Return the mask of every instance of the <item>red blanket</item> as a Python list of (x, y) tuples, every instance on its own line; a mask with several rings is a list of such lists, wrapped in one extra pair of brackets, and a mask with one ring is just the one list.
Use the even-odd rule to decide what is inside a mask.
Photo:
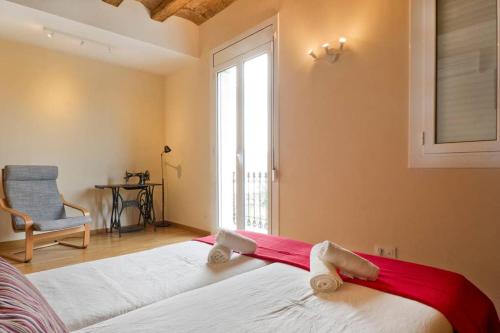
[[(500, 333), (500, 322), (494, 306), (490, 299), (462, 275), (447, 271), (427, 266), (381, 257), (357, 253), (372, 262), (380, 268), (380, 274), (377, 281), (364, 281), (343, 276), (343, 281), (364, 286), (417, 301), (432, 307), (442, 313), (458, 333)], [(255, 240), (258, 246), (256, 252), (248, 256), (270, 261), (283, 263), (309, 270), (309, 256), (312, 245), (307, 243), (280, 237), (242, 231), (237, 232)], [(215, 240), (214, 235), (196, 239), (196, 240), (210, 244), (214, 244)]]

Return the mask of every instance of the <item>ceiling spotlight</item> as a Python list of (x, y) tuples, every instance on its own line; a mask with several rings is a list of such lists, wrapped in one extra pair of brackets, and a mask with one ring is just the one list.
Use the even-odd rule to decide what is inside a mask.
[(54, 34), (54, 32), (53, 31), (49, 31), (48, 33), (47, 31), (47, 36), (48, 38), (52, 38)]
[(339, 43), (342, 45), (346, 43), (347, 42), (347, 38), (345, 37), (340, 37), (339, 39)]
[(325, 49), (328, 50), (330, 48), (330, 44), (329, 43), (325, 43), (321, 46)]

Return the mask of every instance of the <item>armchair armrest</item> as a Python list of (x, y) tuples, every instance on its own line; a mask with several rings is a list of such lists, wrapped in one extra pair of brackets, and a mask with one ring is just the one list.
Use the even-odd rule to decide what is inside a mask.
[(86, 209), (80, 206), (69, 202), (65, 200), (63, 196), (61, 196), (62, 201), (64, 206), (66, 206), (74, 209), (79, 211), (85, 216), (90, 216), (90, 212)]
[(27, 214), (14, 209), (8, 207), (6, 199), (0, 199), (0, 211), (3, 211), (13, 216), (19, 217), (23, 220), (25, 224), (25, 228), (28, 229), (33, 223), (33, 219)]

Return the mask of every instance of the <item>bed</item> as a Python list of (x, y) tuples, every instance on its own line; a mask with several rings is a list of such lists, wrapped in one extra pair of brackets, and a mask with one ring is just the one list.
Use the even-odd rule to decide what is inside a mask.
[[(14, 281), (13, 286), (0, 282), (0, 295), (4, 285), (6, 292), (0, 298), (0, 304), (16, 304), (3, 315), (0, 305), (0, 332), (3, 323), (12, 324), (10, 318), (19, 311), (33, 315), (48, 325), (52, 323), (43, 318), (57, 317), (71, 331), (80, 333), (145, 332), (353, 332), (389, 332), (458, 333), (500, 332), (498, 316), (490, 300), (461, 275), (426, 266), (368, 255), (381, 269), (378, 279), (373, 282), (345, 278), (343, 287), (332, 293), (314, 293), (309, 284), (310, 275), (308, 269), (311, 244), (284, 238), (240, 231), (257, 242), (256, 252), (245, 256), (234, 254), (230, 261), (220, 265), (207, 265), (207, 257), (215, 238), (210, 236), (187, 242), (170, 245), (147, 251), (27, 275), (29, 281), (11, 266), (5, 266), (4, 279)], [(10, 290), (31, 290), (26, 284), (33, 285), (39, 290), (27, 301), (12, 298)], [(35, 307), (40, 307), (47, 316), (36, 315)], [(27, 326), (34, 323), (24, 318)], [(18, 280), (12, 278), (13, 274), (19, 274)], [(67, 332), (64, 326), (59, 332)]]
[(188, 241), (132, 254), (59, 268), (27, 275), (28, 279), (34, 284), (71, 331), (79, 329), (131, 311), (190, 290), (196, 289), (266, 265), (269, 262), (235, 254), (230, 262), (215, 266), (207, 266), (206, 261), (210, 245), (193, 241)]
[(364, 287), (347, 283), (337, 292), (319, 297), (313, 294), (308, 281), (308, 272), (285, 264), (275, 263), (228, 279), (208, 286), (184, 293), (118, 317), (82, 329), (77, 333), (146, 332), (321, 332), (351, 332), (364, 333), (385, 332), (426, 333), (452, 333), (451, 326), (441, 313), (427, 306), (417, 302)]

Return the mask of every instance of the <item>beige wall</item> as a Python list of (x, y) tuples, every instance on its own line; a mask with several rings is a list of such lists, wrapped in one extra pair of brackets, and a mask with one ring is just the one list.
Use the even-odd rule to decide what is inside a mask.
[[(174, 150), (169, 161), (182, 167), (180, 179), (173, 169), (169, 169), (169, 218), (201, 229), (212, 229), (214, 221), (214, 156), (212, 116), (209, 110), (210, 101), (208, 56), (210, 50), (275, 14), (280, 13), (280, 138), (280, 233), (284, 235), (314, 242), (328, 238), (353, 249), (372, 253), (374, 244), (397, 245), (401, 259), (434, 265), (461, 272), (474, 281), (500, 304), (500, 170), (452, 170), (408, 169), (408, 47), (409, 3), (401, 0), (354, 1), (336, 0), (272, 0), (266, 1), (240, 0), (201, 27), (201, 43), (202, 57), (198, 63), (167, 78), (166, 85), (166, 140)], [(337, 64), (313, 63), (305, 51), (326, 41), (334, 41), (343, 34), (349, 38), (348, 51)]]
[[(164, 137), (164, 78), (96, 61), (85, 59), (31, 46), (0, 40), (0, 166), (11, 164), (45, 164), (56, 165), (60, 167), (59, 188), (68, 200), (76, 202), (90, 209), (94, 220), (94, 227), (103, 228), (104, 219), (109, 217), (110, 193), (103, 193), (93, 189), (93, 185), (122, 180), (125, 170), (150, 170), (155, 181), (160, 179), (160, 166), (159, 157)], [(2, 213), (0, 217), (0, 242), (20, 237), (12, 232), (8, 216)]]

